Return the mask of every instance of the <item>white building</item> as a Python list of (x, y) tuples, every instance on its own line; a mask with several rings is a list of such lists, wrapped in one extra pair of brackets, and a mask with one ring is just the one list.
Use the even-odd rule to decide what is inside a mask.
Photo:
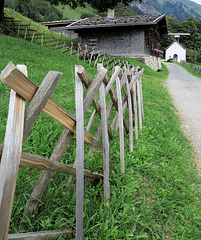
[(174, 42), (165, 49), (165, 58), (166, 62), (167, 60), (172, 58), (174, 62), (177, 62), (186, 61), (186, 50), (179, 42), (175, 40)]

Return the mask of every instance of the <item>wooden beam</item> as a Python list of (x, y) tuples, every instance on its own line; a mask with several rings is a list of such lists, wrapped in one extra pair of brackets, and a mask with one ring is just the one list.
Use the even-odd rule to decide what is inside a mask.
[(76, 160), (77, 158), (76, 167), (76, 239), (78, 240), (82, 240), (83, 238), (83, 212), (84, 190), (84, 176), (83, 172), (84, 168), (84, 120), (83, 99), (83, 87), (82, 82), (77, 73), (78, 67), (79, 66), (75, 66), (75, 92), (76, 114), (76, 124), (77, 128), (76, 139)]
[(104, 201), (109, 208), (109, 201), (110, 193), (109, 174), (109, 143), (108, 136), (107, 131), (108, 133), (107, 125), (107, 121), (106, 104), (105, 95), (105, 91), (103, 83), (102, 84), (99, 91), (100, 93), (101, 114), (101, 121), (102, 133), (103, 151), (103, 165), (104, 183)]
[[(38, 89), (38, 86), (16, 68), (13, 67), (13, 65), (9, 64), (2, 72), (0, 76), (1, 79), (3, 83), (4, 83), (15, 91), (22, 97), (28, 101), (31, 101), (35, 94)], [(76, 122), (73, 116), (69, 113), (55, 101), (51, 98), (50, 98), (42, 111), (57, 121), (65, 127), (75, 134), (76, 134)], [(98, 150), (102, 152), (103, 151), (102, 146), (97, 140), (86, 131), (84, 133), (84, 138), (86, 142), (92, 145)], [(107, 70), (103, 68), (99, 73), (99, 78), (102, 80), (105, 76), (107, 72)]]
[(42, 111), (51, 95), (58, 83), (63, 74), (58, 72), (50, 71), (46, 76), (41, 84), (38, 89), (31, 101), (26, 110), (25, 119), (24, 134), (23, 138), (23, 142), (25, 141), (32, 127), (37, 119), (39, 115)]
[[(34, 188), (30, 198), (28, 200), (26, 204), (24, 213), (29, 216), (34, 211), (37, 206), (38, 200), (36, 199), (41, 199), (43, 193), (47, 187), (50, 180), (53, 174), (52, 172), (47, 171), (43, 171), (38, 180)], [(56, 161), (60, 161), (74, 134), (74, 133), (69, 130), (69, 129), (65, 128), (60, 137), (50, 157), (50, 160)], [(100, 79), (96, 76), (95, 76), (91, 83), (91, 88), (87, 89), (85, 94), (84, 97), (84, 112), (85, 114), (87, 110), (90, 105), (96, 94), (98, 90), (99, 89), (92, 86), (97, 86), (102, 83), (102, 79)], [(92, 91), (92, 89), (97, 89), (96, 91)], [(72, 117), (75, 119), (75, 113)], [(96, 140), (97, 142), (97, 138), (95, 138)], [(87, 101), (85, 100), (88, 99)]]
[(124, 139), (123, 122), (123, 116), (122, 101), (121, 92), (120, 81), (118, 77), (116, 80), (117, 89), (118, 103), (118, 111), (119, 127), (120, 143), (120, 158), (121, 168), (121, 172), (124, 173), (125, 171), (124, 154)]
[(133, 121), (132, 117), (133, 117), (132, 111), (132, 107), (131, 96), (129, 84), (128, 80), (128, 78), (126, 82), (127, 90), (128, 101), (129, 117), (129, 136), (130, 148), (130, 152), (133, 152)]
[[(4, 143), (4, 150), (2, 154), (1, 162), (0, 175), (0, 215), (1, 222), (0, 233), (0, 240), (6, 240), (7, 238), (9, 228), (13, 202), (14, 198), (15, 189), (19, 167), (22, 147), (22, 143), (24, 122), (25, 106), (25, 102), (15, 91), (11, 90), (10, 97), (9, 111), (8, 114), (6, 131)], [(26, 68), (21, 66), (20, 69), (27, 73)]]
[(72, 231), (64, 230), (65, 231), (59, 230), (55, 230), (57, 231), (49, 231), (33, 232), (23, 233), (13, 234), (9, 234), (7, 240), (40, 240), (54, 240), (58, 237), (60, 236), (65, 237), (65, 236), (67, 237), (71, 232)]
[[(72, 166), (65, 164), (63, 164), (41, 156), (29, 153), (23, 152), (21, 153), (20, 166), (21, 167), (33, 167), (42, 170), (44, 170), (56, 172), (63, 173), (71, 175), (76, 175), (76, 168)], [(84, 170), (84, 176), (90, 180), (94, 180), (102, 178), (104, 176), (101, 174), (93, 173), (93, 172), (88, 170)], [(1, 158), (3, 150), (3, 146), (4, 145), (0, 144), (0, 158)]]
[[(80, 66), (77, 73), (79, 77), (82, 81), (84, 84), (86, 88), (91, 88), (91, 82), (89, 77), (87, 73), (84, 68), (85, 67)], [(101, 114), (100, 109), (99, 102), (96, 96), (95, 96), (92, 102), (93, 102), (93, 104), (100, 118), (101, 118)], [(110, 137), (110, 139), (113, 139), (114, 138), (111, 127), (110, 128), (109, 122), (107, 122), (108, 126), (108, 133)], [(89, 92), (92, 92), (96, 90), (97, 89), (93, 89)], [(100, 85), (99, 86), (100, 88)]]
[[(111, 83), (114, 83), (114, 80), (115, 82), (117, 75), (116, 76), (117, 72), (119, 76), (120, 72), (121, 69), (117, 66), (116, 68), (115, 66), (115, 71), (112, 76), (110, 81), (110, 79), (109, 78), (107, 74), (106, 77), (104, 79), (105, 84), (107, 85), (109, 84), (108, 88), (107, 86), (106, 89), (107, 93), (109, 92), (111, 98), (111, 102), (112, 101), (114, 105), (116, 110), (118, 111), (118, 105), (117, 94), (117, 90), (113, 90), (115, 89), (113, 88)], [(129, 134), (129, 128), (125, 115), (123, 115), (123, 123), (127, 134), (128, 132)], [(120, 76), (121, 78), (120, 85), (121, 89), (126, 80), (126, 74), (122, 75), (124, 76)]]

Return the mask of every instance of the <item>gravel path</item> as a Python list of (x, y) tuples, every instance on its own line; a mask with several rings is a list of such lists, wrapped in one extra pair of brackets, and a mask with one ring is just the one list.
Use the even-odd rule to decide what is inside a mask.
[(195, 77), (186, 71), (185, 69), (178, 65), (169, 63), (165, 63), (169, 71), (169, 75), (168, 79), (166, 83), (169, 92), (172, 97), (173, 101), (181, 119), (182, 127), (184, 132), (190, 140), (197, 154), (196, 159), (198, 171), (201, 176), (201, 79)]

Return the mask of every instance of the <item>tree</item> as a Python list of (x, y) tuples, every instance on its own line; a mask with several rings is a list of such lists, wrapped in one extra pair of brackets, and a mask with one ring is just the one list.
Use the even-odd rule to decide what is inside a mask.
[[(50, 3), (56, 5), (57, 5), (60, 3), (64, 5), (68, 5), (73, 8), (75, 8), (79, 6), (85, 7), (85, 3), (86, 3), (90, 4), (93, 8), (97, 9), (99, 12), (103, 12), (110, 8), (112, 9), (116, 7), (118, 3), (122, 3), (126, 5), (134, 1), (132, 0), (95, 0), (71, 0), (73, 1), (67, 0), (49, 0)], [(3, 17), (3, 12), (5, 0), (0, 0), (0, 21), (2, 21)], [(139, 2), (142, 2), (142, 0), (139, 0)]]
[(1, 0), (0, 3), (0, 23), (2, 21), (3, 17), (3, 12), (4, 8), (5, 0)]
[[(57, 5), (60, 3), (64, 5), (68, 5), (72, 7), (72, 8), (76, 8), (78, 6), (82, 6), (84, 7), (86, 2), (87, 3), (90, 4), (93, 8), (97, 9), (99, 12), (103, 12), (110, 8), (111, 9), (115, 8), (118, 4), (118, 3), (122, 3), (126, 5), (134, 1), (132, 0), (97, 0), (72, 0), (74, 1), (66, 0), (49, 0), (52, 4)], [(142, 0), (139, 0), (139, 2), (142, 2)]]

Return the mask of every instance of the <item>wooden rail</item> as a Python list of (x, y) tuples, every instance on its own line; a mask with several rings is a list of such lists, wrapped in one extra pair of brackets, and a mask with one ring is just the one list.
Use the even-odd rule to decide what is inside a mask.
[[(76, 176), (77, 195), (76, 204), (76, 239), (83, 239), (83, 200), (84, 196), (83, 191), (84, 177), (91, 181), (103, 178), (104, 186), (104, 198), (105, 204), (109, 207), (110, 190), (109, 177), (109, 158), (114, 157), (109, 151), (109, 137), (113, 139), (113, 133), (115, 129), (119, 129), (120, 143), (120, 170), (122, 173), (126, 172), (124, 154), (124, 141), (125, 133), (129, 133), (130, 151), (133, 151), (133, 124), (138, 132), (138, 123), (137, 119), (139, 119), (139, 129), (141, 129), (144, 116), (141, 77), (143, 70), (131, 67), (125, 62), (122, 69), (118, 66), (114, 66), (114, 71), (111, 77), (108, 76), (108, 71), (104, 68), (102, 63), (97, 63), (98, 72), (91, 81), (85, 69), (81, 66), (75, 66), (75, 72), (76, 94), (76, 114), (71, 114), (50, 97), (63, 74), (51, 71), (47, 74), (42, 83), (39, 87), (33, 82), (28, 77), (26, 66), (18, 66), (18, 69), (14, 64), (10, 63), (1, 73), (0, 78), (2, 82), (11, 88), (11, 93), (5, 140), (4, 145), (0, 144), (0, 157), (1, 161), (0, 176), (0, 218), (1, 222), (0, 239), (7, 239), (10, 219), (11, 212), (17, 176), (19, 167), (33, 167), (46, 171), (43, 171), (25, 207), (25, 214), (31, 214), (36, 207), (38, 202), (36, 199), (40, 199), (50, 180), (53, 172), (58, 172)], [(33, 154), (22, 152), (22, 145), (29, 133), (34, 123), (42, 111), (57, 121), (65, 127), (49, 159)], [(89, 156), (95, 149), (103, 153), (103, 173), (96, 173), (84, 169), (84, 141), (91, 145), (89, 152)], [(74, 134), (77, 135), (76, 161), (73, 166), (59, 163)], [(52, 233), (29, 233), (16, 236), (16, 238), (10, 235), (8, 239), (26, 239), (24, 237), (35, 239), (45, 239), (44, 234), (48, 236)], [(92, 136), (89, 132), (91, 127), (94, 123), (94, 118), (97, 113), (100, 117), (101, 123), (97, 131), (96, 136)], [(84, 126), (84, 115), (92, 104), (94, 110), (86, 128)], [(112, 111), (116, 112), (111, 124), (109, 120)], [(127, 119), (124, 113), (128, 106), (129, 112), (129, 118)], [(25, 112), (25, 100), (30, 102)], [(106, 99), (107, 93), (111, 99), (107, 104)], [(115, 63), (115, 59), (109, 59), (110, 63)], [(102, 145), (98, 142), (102, 134)], [(87, 89), (83, 95), (83, 85)], [(82, 50), (79, 45), (79, 56)], [(105, 54), (103, 62), (107, 61)], [(115, 91), (113, 84), (117, 87)], [(97, 96), (99, 90), (99, 101)], [(72, 47), (70, 52), (73, 54)]]

